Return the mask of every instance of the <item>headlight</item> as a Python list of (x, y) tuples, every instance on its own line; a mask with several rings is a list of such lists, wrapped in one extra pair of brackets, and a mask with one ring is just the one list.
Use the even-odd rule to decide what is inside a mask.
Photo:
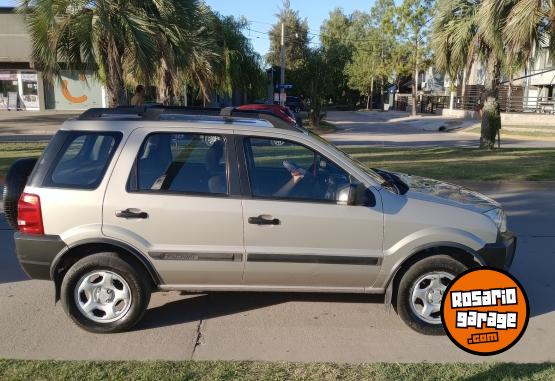
[(498, 208), (496, 208), (484, 213), (484, 214), (492, 220), (497, 227), (501, 233), (503, 233), (507, 231), (507, 221), (505, 213), (502, 209)]

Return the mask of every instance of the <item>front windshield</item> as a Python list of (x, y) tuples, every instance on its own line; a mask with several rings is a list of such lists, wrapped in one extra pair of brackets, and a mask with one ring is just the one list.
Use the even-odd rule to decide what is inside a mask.
[(382, 184), (384, 180), (380, 175), (369, 168), (361, 162), (351, 156), (347, 153), (325, 139), (309, 130), (308, 133), (322, 143), (326, 145), (329, 149), (333, 150), (341, 156), (349, 161), (354, 164), (365, 173), (374, 179), (378, 184)]

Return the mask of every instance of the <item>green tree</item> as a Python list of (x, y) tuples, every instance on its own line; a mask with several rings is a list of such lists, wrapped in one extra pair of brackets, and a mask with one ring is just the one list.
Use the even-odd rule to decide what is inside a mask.
[(555, 1), (501, 0), (441, 0), (438, 6), (432, 34), (433, 45), (436, 51), (436, 64), (452, 77), (464, 67), (467, 71), (473, 60), (478, 60), (485, 66), (487, 71), (485, 88), (486, 96), (482, 111), (481, 137), (480, 146), (493, 149), (496, 137), (501, 127), (501, 121), (498, 104), (498, 85), (503, 74), (511, 76), (518, 69), (523, 67), (534, 51), (541, 44), (549, 43), (550, 50), (554, 53), (555, 21)]
[(320, 123), (321, 117), (326, 95), (329, 91), (331, 84), (329, 80), (331, 72), (330, 71), (331, 66), (329, 62), (329, 58), (326, 50), (322, 47), (308, 50), (301, 67), (297, 71), (299, 79), (299, 84), (302, 89), (309, 108), (309, 124), (311, 128), (318, 128)]
[(23, 0), (18, 10), (25, 14), (26, 20), (31, 37), (33, 50), (33, 59), (47, 80), (52, 80), (63, 69), (92, 70), (99, 75), (106, 85), (110, 106), (116, 106), (127, 102), (124, 84), (125, 75), (124, 68), (138, 77), (144, 77), (155, 71), (157, 61), (151, 58), (156, 57), (157, 47), (155, 36), (155, 29), (149, 12), (155, 10), (159, 15), (174, 7), (171, 0), (145, 1), (110, 1), (100, 0), (93, 3), (74, 0)]
[(351, 24), (351, 20), (339, 7), (330, 12), (329, 18), (322, 24), (320, 32), (320, 40), (322, 45), (326, 52), (330, 71), (329, 76), (330, 85), (328, 93), (325, 98), (330, 100), (334, 103), (352, 103), (351, 90), (348, 85), (348, 79), (344, 69), (352, 59), (354, 46), (347, 38)]
[(404, 0), (397, 9), (396, 16), (398, 29), (402, 37), (411, 42), (412, 47), (411, 62), (413, 70), (412, 100), (413, 102), (412, 115), (416, 115), (416, 108), (418, 88), (418, 82), (419, 72), (422, 67), (422, 63), (425, 62), (424, 57), (426, 56), (428, 27), (426, 26), (430, 20), (433, 6), (433, 0)]
[[(243, 19), (236, 19), (232, 16), (219, 17), (217, 32), (221, 60), (218, 68), (217, 77), (218, 82), (216, 87), (219, 92), (232, 97), (233, 90), (239, 89), (243, 91), (243, 94), (251, 93), (256, 95), (260, 95), (260, 90), (263, 90), (266, 83), (265, 75), (261, 66), (261, 57), (254, 49), (248, 38), (243, 34), (243, 30), (248, 26), (247, 22)], [(247, 99), (243, 99), (243, 103), (246, 103)]]
[(395, 81), (397, 74), (396, 70), (400, 71), (400, 65), (405, 61), (394, 61), (399, 51), (398, 47), (399, 43), (397, 39), (398, 29), (394, 25), (396, 7), (394, 0), (377, 0), (371, 9), (370, 14), (370, 18), (371, 26), (376, 32), (377, 39), (374, 54), (378, 54), (377, 61), (377, 73), (379, 77), (380, 101), (382, 108), (385, 101), (384, 96), (384, 90), (390, 79)]
[[(434, 53), (435, 62), (435, 67), (449, 76), (453, 87), (461, 73), (467, 74), (473, 64), (475, 51), (472, 47), (472, 43), (477, 32), (477, 27), (475, 18), (475, 14), (479, 0), (440, 0), (437, 4), (435, 15), (432, 25), (430, 43)], [(462, 83), (463, 89), (466, 84)], [(468, 75), (463, 75), (464, 79)]]
[[(166, 105), (176, 104), (176, 96), (182, 80), (180, 73), (191, 73), (197, 81), (203, 81), (200, 85), (204, 97), (208, 97), (206, 89), (214, 85), (211, 79), (221, 58), (221, 53), (218, 48), (217, 41), (219, 40), (216, 34), (218, 19), (207, 6), (194, 0), (172, 0), (173, 9), (169, 8), (162, 13), (155, 9), (148, 12), (154, 21), (154, 33), (159, 61), (155, 77), (158, 93), (158, 101)], [(129, 80), (149, 83), (149, 77), (139, 78), (132, 76)]]
[(361, 94), (366, 96), (366, 108), (368, 109), (372, 108), (373, 100), (373, 96), (376, 79), (381, 77), (383, 73), (380, 70), (381, 64), (380, 60), (379, 43), (377, 47), (374, 43), (370, 42), (371, 43), (361, 44), (356, 48), (351, 61), (345, 68), (345, 72), (348, 78), (348, 83), (351, 88), (358, 90)]
[(279, 19), (273, 26), (269, 33), (270, 43), (270, 49), (266, 57), (267, 62), (273, 66), (280, 66), (281, 34), (283, 23), (285, 27), (285, 53), (286, 69), (293, 70), (302, 66), (304, 60), (307, 56), (309, 50), (308, 23), (306, 19), (301, 20), (298, 12), (292, 9), (289, 0), (284, 0), (280, 12), (275, 16)]

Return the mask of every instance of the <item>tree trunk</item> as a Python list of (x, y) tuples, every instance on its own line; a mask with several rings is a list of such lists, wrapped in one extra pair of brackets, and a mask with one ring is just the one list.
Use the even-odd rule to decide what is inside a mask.
[(169, 64), (164, 56), (161, 60), (161, 77), (157, 87), (157, 97), (158, 102), (163, 104), (167, 106), (176, 104), (175, 103), (174, 73), (173, 73)]
[(123, 105), (127, 105), (128, 103), (123, 76), (123, 67), (121, 54), (119, 52), (114, 40), (111, 36), (108, 36), (101, 45), (100, 50), (100, 54), (102, 54), (106, 64), (105, 68), (106, 86), (109, 107), (114, 108)]
[(368, 110), (372, 110), (373, 108), (373, 90), (374, 80), (372, 77), (369, 93), (367, 107)]
[(482, 108), (481, 109), (482, 114), (481, 129), (480, 148), (494, 149), (495, 145), (495, 140), (498, 133), (501, 128), (501, 119), (499, 111), (498, 94), (497, 92), (500, 74), (500, 63), (495, 61), (490, 63), (488, 66), (488, 74), (486, 84), (486, 99)]
[(311, 104), (309, 116), (309, 124), (310, 128), (316, 129), (319, 128), (320, 124), (321, 107), (321, 103), (320, 100), (315, 98), (311, 98)]
[(175, 90), (173, 84), (173, 80), (172, 75), (170, 71), (166, 69), (163, 74), (161, 82), (158, 88), (158, 98), (159, 102), (166, 106), (173, 105), (175, 101)]
[(386, 82), (386, 78), (382, 76), (381, 78), (380, 97), (380, 107), (382, 111), (384, 110), (385, 102), (386, 101), (385, 96), (384, 90)]
[(417, 114), (417, 103), (418, 81), (418, 60), (419, 38), (419, 33), (416, 33), (415, 42), (415, 61), (413, 81), (412, 92), (412, 98), (413, 102), (412, 113), (411, 111), (412, 116), (416, 116)]

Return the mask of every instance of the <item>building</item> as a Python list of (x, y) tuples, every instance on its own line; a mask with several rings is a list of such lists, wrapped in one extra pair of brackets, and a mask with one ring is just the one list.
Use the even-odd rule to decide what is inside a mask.
[(104, 87), (93, 77), (92, 73), (83, 73), (64, 71), (60, 73), (60, 78), (51, 83), (44, 82), (41, 73), (36, 69), (32, 59), (32, 46), (22, 15), (14, 13), (14, 9), (10, 7), (0, 7), (0, 110), (6, 109), (33, 110), (55, 109), (60, 110), (81, 110), (93, 107), (105, 107), (106, 103)]

